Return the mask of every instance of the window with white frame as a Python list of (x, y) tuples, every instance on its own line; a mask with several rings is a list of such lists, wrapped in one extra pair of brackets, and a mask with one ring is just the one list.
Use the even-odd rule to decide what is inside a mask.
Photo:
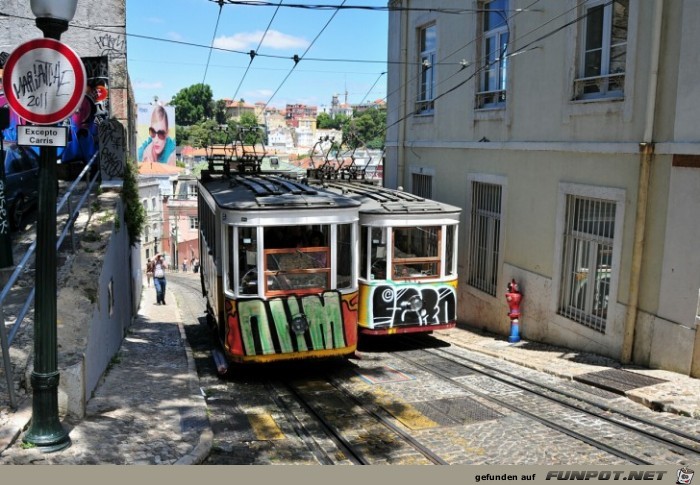
[(152, 197), (151, 202), (151, 206), (153, 211), (157, 210), (156, 209), (156, 197)]
[(613, 255), (617, 202), (613, 200), (608, 200), (579, 195), (567, 194), (566, 200), (561, 278), (559, 290), (558, 313), (577, 322), (600, 332), (605, 332), (610, 294), (613, 265)]
[(198, 229), (199, 227), (198, 217), (196, 217), (190, 216), (189, 219), (190, 229)]
[(508, 59), (509, 28), (508, 23), (508, 0), (495, 0), (481, 3), (481, 70), (478, 91), (476, 97), (476, 109), (501, 108), (505, 106)]
[(629, 7), (629, 0), (590, 0), (585, 3), (583, 13), (584, 17), (581, 23), (579, 64), (577, 78), (574, 83), (574, 99), (618, 98), (623, 97), (626, 65)]
[(436, 93), (436, 73), (437, 51), (437, 26), (435, 24), (419, 28), (419, 45), (420, 51), (419, 58), (420, 66), (418, 96), (416, 106), (416, 114), (431, 114), (434, 109), (434, 100)]
[(497, 290), (498, 265), (500, 253), (502, 186), (497, 184), (477, 181), (471, 181), (471, 208), (470, 233), (468, 283), (467, 284), (495, 297)]

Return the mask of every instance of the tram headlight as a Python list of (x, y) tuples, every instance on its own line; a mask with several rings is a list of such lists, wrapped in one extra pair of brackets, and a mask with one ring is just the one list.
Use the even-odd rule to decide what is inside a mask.
[(309, 326), (308, 320), (304, 314), (299, 314), (292, 317), (291, 322), (291, 328), (293, 332), (297, 335), (302, 335), (308, 330)]
[(408, 303), (410, 310), (417, 312), (421, 310), (423, 307), (423, 302), (420, 296), (416, 295), (410, 297)]

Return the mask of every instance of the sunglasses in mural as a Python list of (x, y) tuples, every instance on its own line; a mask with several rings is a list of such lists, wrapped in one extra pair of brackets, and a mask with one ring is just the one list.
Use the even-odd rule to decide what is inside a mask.
[(157, 135), (160, 140), (164, 140), (167, 134), (167, 130), (156, 130), (152, 127), (149, 127), (149, 136), (154, 139)]

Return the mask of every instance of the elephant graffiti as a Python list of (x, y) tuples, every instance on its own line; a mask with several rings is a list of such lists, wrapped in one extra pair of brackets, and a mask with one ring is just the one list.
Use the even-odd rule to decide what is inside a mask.
[(375, 323), (374, 328), (388, 328), (404, 325), (436, 325), (456, 320), (456, 290), (450, 286), (400, 286), (396, 287), (380, 285), (375, 288), (369, 300), (372, 302), (371, 311)]

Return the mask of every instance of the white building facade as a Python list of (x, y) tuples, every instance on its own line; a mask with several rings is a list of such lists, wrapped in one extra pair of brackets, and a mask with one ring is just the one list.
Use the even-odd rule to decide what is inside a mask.
[(402, 8), (390, 12), (387, 139), (385, 185), (404, 189), (464, 208), (460, 239), (459, 322), (505, 335), (511, 331), (504, 291), (513, 277), (524, 293), (520, 331), (524, 338), (601, 354), (642, 365), (700, 376), (699, 294), (700, 286), (700, 124), (700, 86), (697, 75), (700, 34), (693, 21), (700, 17), (700, 2), (687, 0), (539, 1), (531, 12), (527, 0), (451, 0), (440, 7), (465, 9), (462, 15), (442, 13), (428, 0), (390, 1), (390, 5)]

